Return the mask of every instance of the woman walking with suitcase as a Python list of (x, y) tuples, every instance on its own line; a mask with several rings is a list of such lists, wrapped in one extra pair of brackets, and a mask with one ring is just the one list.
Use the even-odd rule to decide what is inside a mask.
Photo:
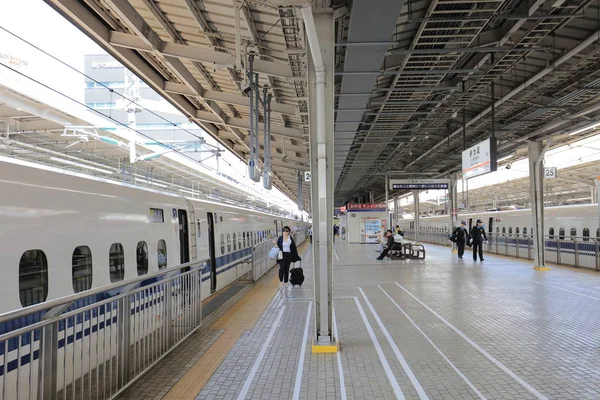
[(295, 242), (291, 236), (291, 230), (287, 225), (283, 229), (283, 235), (278, 238), (277, 243), (282, 256), (282, 257), (276, 261), (279, 263), (279, 274), (280, 286), (283, 287), (288, 283), (289, 277), (290, 266), (292, 262), (302, 261), (300, 260)]

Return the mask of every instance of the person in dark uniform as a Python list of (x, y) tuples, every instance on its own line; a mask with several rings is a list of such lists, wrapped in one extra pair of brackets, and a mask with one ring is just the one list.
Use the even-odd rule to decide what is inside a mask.
[(392, 248), (394, 243), (394, 236), (392, 231), (391, 230), (387, 230), (385, 236), (387, 239), (386, 247), (385, 248), (381, 253), (377, 260), (383, 260), (386, 255), (387, 257), (387, 255)]
[(476, 220), (476, 226), (473, 227), (471, 231), (471, 237), (473, 248), (473, 257), (474, 261), (477, 261), (477, 252), (479, 255), (480, 261), (484, 261), (483, 254), (482, 245), (484, 241), (487, 241), (487, 237), (485, 232), (485, 228), (482, 225), (482, 220)]
[(466, 222), (462, 221), (460, 226), (454, 229), (453, 235), (456, 237), (456, 242), (458, 250), (458, 259), (462, 259), (464, 254), (465, 246), (469, 239), (469, 233), (466, 227)]

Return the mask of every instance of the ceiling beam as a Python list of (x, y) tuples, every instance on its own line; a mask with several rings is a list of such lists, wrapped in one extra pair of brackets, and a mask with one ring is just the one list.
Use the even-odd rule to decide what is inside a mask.
[[(249, 130), (250, 128), (250, 121), (246, 119), (230, 117), (224, 114), (217, 116), (212, 113), (204, 111), (197, 111), (195, 117), (197, 119), (201, 121), (210, 122), (217, 124), (221, 124), (225, 126)], [(271, 134), (275, 136), (280, 136), (295, 139), (302, 139), (303, 135), (302, 131), (295, 129), (272, 125), (271, 128)], [(259, 124), (259, 131), (263, 132), (263, 124)]]
[[(168, 92), (192, 96), (197, 96), (209, 100), (217, 101), (234, 105), (249, 107), (249, 98), (244, 96), (232, 93), (220, 92), (212, 90), (208, 90), (196, 91), (191, 89), (185, 85), (173, 82), (165, 82), (164, 90)], [(279, 113), (294, 116), (299, 112), (296, 106), (271, 102), (271, 111)]]
[[(110, 44), (119, 47), (123, 47), (140, 51), (152, 51), (152, 47), (156, 48), (164, 55), (198, 62), (207, 63), (225, 68), (234, 67), (235, 63), (235, 57), (226, 53), (178, 43), (163, 41), (154, 32), (154, 35), (146, 34), (143, 38), (139, 36), (116, 31), (110, 31)], [(257, 59), (254, 60), (254, 71), (260, 73), (281, 78), (292, 78), (293, 76), (290, 68), (288, 65)]]

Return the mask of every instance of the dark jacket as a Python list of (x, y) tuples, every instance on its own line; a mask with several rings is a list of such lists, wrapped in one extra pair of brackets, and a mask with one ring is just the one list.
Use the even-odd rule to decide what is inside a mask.
[[(290, 237), (291, 241), (290, 250), (292, 257), (292, 262), (302, 261), (300, 257), (299, 257), (296, 245), (294, 239)], [(277, 241), (277, 245), (282, 252), (283, 250), (283, 236), (280, 236)], [(280, 263), (284, 261), (283, 260), (279, 260), (276, 262)]]
[(471, 237), (474, 243), (475, 242), (481, 242), (485, 239), (487, 242), (487, 237), (485, 233), (485, 228), (481, 226), (474, 226), (471, 231)]
[(456, 241), (459, 242), (465, 242), (469, 240), (469, 234), (468, 229), (460, 227), (456, 227), (453, 233), (456, 237)]
[(388, 236), (386, 246), (388, 249), (392, 249), (394, 242), (395, 242), (394, 239), (393, 235), (389, 235), (391, 236)]

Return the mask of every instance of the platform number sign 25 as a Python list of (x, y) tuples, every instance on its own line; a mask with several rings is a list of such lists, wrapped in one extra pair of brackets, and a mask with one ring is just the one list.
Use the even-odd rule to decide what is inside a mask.
[(557, 178), (557, 168), (555, 167), (544, 167), (544, 171), (543, 171), (545, 180), (546, 179), (553, 179)]

